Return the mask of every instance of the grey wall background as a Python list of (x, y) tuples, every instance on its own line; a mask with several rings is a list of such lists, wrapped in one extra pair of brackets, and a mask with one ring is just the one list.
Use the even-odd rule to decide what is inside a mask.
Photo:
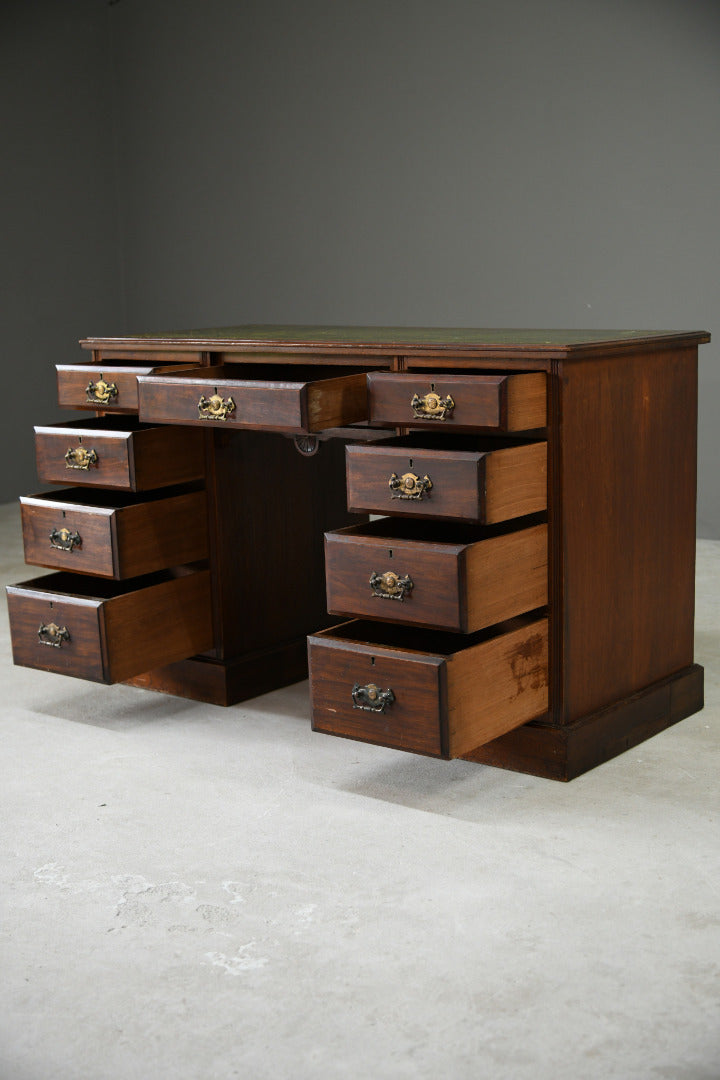
[(720, 490), (716, 469), (720, 447), (720, 331), (718, 187), (720, 158), (720, 4), (698, 0), (258, 0), (6, 0), (0, 18), (3, 143), (3, 450), (2, 501), (36, 489), (31, 432), (33, 422), (56, 419), (52, 364), (78, 359), (77, 339), (85, 335), (216, 325), (245, 321), (654, 328), (716, 330), (716, 342), (701, 349), (699, 535), (720, 537)]

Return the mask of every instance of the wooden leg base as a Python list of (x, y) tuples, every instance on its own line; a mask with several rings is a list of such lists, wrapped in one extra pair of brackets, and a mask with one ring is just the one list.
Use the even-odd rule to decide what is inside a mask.
[(702, 666), (694, 665), (596, 713), (587, 716), (564, 728), (537, 722), (531, 722), (465, 755), (466, 760), (559, 780), (568, 781), (640, 743), (703, 708), (704, 672)]
[(307, 678), (307, 643), (305, 637), (287, 644), (222, 661), (199, 656), (158, 668), (129, 680), (127, 684), (212, 704), (229, 706)]

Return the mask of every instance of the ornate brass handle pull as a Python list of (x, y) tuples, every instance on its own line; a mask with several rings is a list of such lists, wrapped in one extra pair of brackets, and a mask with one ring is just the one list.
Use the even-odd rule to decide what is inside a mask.
[(353, 708), (378, 713), (384, 713), (386, 708), (392, 705), (395, 700), (395, 696), (392, 689), (381, 690), (374, 682), (361, 687), (357, 682), (352, 689)]
[(450, 417), (455, 406), (453, 398), (449, 395), (443, 398), (433, 390), (422, 397), (415, 393), (411, 400), (411, 406), (414, 418), (428, 420), (438, 420), (443, 421)]
[(66, 528), (57, 529), (53, 528), (49, 535), (51, 547), (61, 550), (72, 552), (74, 548), (82, 546), (82, 539), (79, 533), (75, 532), (71, 532)]
[(433, 483), (427, 474), (421, 478), (411, 472), (406, 473), (399, 477), (397, 473), (393, 472), (389, 480), (389, 487), (392, 493), (391, 498), (396, 499), (403, 499), (422, 500), (433, 489)]
[(209, 419), (225, 421), (231, 413), (235, 412), (236, 406), (234, 401), (231, 396), (224, 400), (222, 396), (216, 393), (207, 399), (203, 393), (198, 402), (198, 415), (199, 419)]
[(402, 602), (410, 593), (415, 585), (408, 575), (401, 577), (393, 572), (389, 571), (381, 575), (373, 571), (369, 580), (373, 596), (386, 599), (396, 600)]
[(49, 624), (41, 624), (38, 630), (38, 634), (39, 644), (61, 648), (64, 641), (69, 643), (70, 639), (70, 635), (66, 627), (60, 627), (56, 624), (52, 622)]
[(98, 455), (94, 449), (87, 450), (84, 446), (79, 446), (75, 448), (69, 448), (65, 455), (66, 468), (88, 471), (90, 466), (98, 463)]
[(116, 383), (107, 383), (103, 378), (101, 374), (97, 384), (91, 380), (86, 388), (86, 399), (88, 403), (93, 404), (99, 403), (105, 405), (109, 404), (113, 398), (117, 398), (118, 390)]

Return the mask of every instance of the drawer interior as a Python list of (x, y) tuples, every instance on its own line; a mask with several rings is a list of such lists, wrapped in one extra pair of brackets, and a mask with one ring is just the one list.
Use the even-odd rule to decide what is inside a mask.
[(319, 638), (329, 637), (370, 647), (386, 648), (397, 651), (417, 652), (444, 657), (450, 657), (472, 647), (521, 629), (537, 620), (539, 614), (543, 614), (544, 608), (469, 634), (440, 631), (359, 619), (337, 625), (313, 635)]
[(181, 380), (211, 384), (220, 383), (224, 385), (235, 384), (239, 386), (263, 386), (269, 384), (276, 387), (293, 386), (322, 381), (331, 381), (353, 375), (366, 374), (365, 367), (343, 367), (340, 372), (334, 371), (326, 365), (272, 364), (237, 363), (202, 367), (187, 368), (182, 370), (171, 370), (166, 377), (174, 382)]
[(528, 438), (524, 432), (522, 438), (505, 433), (501, 436), (487, 436), (468, 434), (458, 434), (447, 432), (437, 433), (418, 428), (410, 434), (390, 437), (374, 443), (372, 449), (409, 449), (424, 450), (436, 453), (468, 453), (477, 454), (490, 453), (498, 450), (537, 443), (538, 438)]
[(335, 532), (336, 536), (364, 537), (390, 541), (394, 540), (433, 544), (447, 544), (457, 546), (469, 545), (484, 540), (513, 533), (545, 522), (548, 516), (544, 513), (531, 515), (492, 525), (453, 523), (428, 519), (413, 519), (385, 516), (361, 525), (354, 525)]
[(54, 507), (59, 505), (91, 510), (118, 510), (137, 505), (151, 505), (180, 495), (204, 489), (202, 483), (170, 486), (147, 492), (125, 492), (112, 489), (71, 487), (49, 492), (44, 492), (23, 497), (23, 501), (29, 501)]
[(186, 566), (160, 571), (123, 581), (117, 581), (60, 571), (15, 584), (12, 588), (40, 595), (72, 597), (94, 601), (105, 601), (133, 593), (183, 577), (189, 576), (198, 569), (194, 566)]

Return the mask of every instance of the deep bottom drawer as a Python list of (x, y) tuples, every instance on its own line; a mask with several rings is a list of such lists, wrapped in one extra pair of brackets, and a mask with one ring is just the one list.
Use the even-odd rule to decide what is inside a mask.
[(528, 721), (546, 714), (548, 707), (548, 619), (518, 618), (493, 629), (469, 636), (437, 633), (362, 621), (348, 622), (308, 638), (313, 730), (445, 758), (460, 757)]
[(65, 674), (103, 683), (120, 682), (153, 668), (209, 650), (213, 646), (209, 570), (200, 570), (174, 577), (164, 572), (123, 583), (107, 582), (65, 573), (52, 574), (7, 588), (14, 663), (18, 665)]

